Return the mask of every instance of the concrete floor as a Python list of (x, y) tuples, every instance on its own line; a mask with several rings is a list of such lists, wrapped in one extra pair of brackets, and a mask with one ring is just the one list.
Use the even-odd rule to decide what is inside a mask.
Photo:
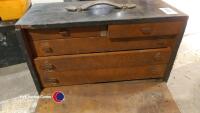
[[(198, 5), (198, 1), (192, 0), (188, 1), (180, 0), (164, 0), (173, 5), (174, 5), (188, 14), (189, 14), (190, 18), (188, 24), (187, 29), (180, 47), (170, 78), (167, 84), (176, 102), (182, 113), (200, 113), (200, 68), (200, 30), (196, 28), (199, 25), (200, 21), (198, 21), (200, 18), (197, 14), (199, 13), (200, 9)], [(18, 65), (12, 66), (5, 68), (0, 69), (0, 88), (1, 86), (0, 95), (0, 113), (29, 113), (34, 112), (35, 107), (38, 99), (27, 99), (20, 97), (23, 95), (38, 95), (35, 88), (29, 71), (27, 68), (26, 64), (20, 64)]]

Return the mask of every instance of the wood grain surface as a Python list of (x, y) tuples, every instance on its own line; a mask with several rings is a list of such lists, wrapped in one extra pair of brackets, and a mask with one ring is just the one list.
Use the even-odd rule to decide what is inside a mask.
[[(79, 6), (91, 1), (82, 1), (58, 3), (34, 4), (27, 13), (16, 23), (16, 27), (21, 29), (26, 36), (18, 35), (24, 43), (25, 52), (30, 70), (35, 83), (40, 92), (42, 88), (41, 96), (51, 96), (56, 91), (62, 91), (65, 95), (65, 99), (61, 104), (56, 103), (50, 98), (40, 98), (36, 109), (36, 113), (180, 113), (166, 85), (163, 80), (168, 78), (178, 50), (184, 31), (187, 22), (188, 16), (166, 3), (160, 0), (114, 0), (115, 2), (124, 3), (133, 3), (137, 5), (134, 9), (123, 10), (115, 9), (106, 15), (92, 15), (89, 11), (71, 12), (64, 10), (68, 6)], [(159, 9), (161, 8), (169, 8), (178, 13), (171, 15), (167, 14)], [(155, 78), (157, 80), (151, 80)]]
[[(170, 48), (163, 48), (159, 49), (149, 49), (145, 50), (125, 51), (115, 52), (101, 53), (85, 54), (69, 55), (59, 56), (43, 57), (39, 57), (35, 59), (35, 65), (40, 77), (44, 87), (51, 86), (54, 84), (59, 85), (68, 85), (77, 84), (90, 83), (103, 82), (121, 80), (139, 79), (150, 78), (157, 78), (162, 77), (165, 71), (166, 65), (168, 63), (170, 56)], [(56, 79), (51, 85), (50, 81), (48, 84), (48, 79)]]
[(172, 37), (147, 37), (143, 39), (117, 39), (112, 39), (105, 37), (90, 37), (86, 38), (75, 38), (63, 39), (47, 40), (33, 41), (34, 48), (36, 56), (47, 56), (60, 55), (77, 54), (90, 53), (99, 52), (103, 52), (122, 51), (126, 50), (143, 49), (151, 49), (156, 48), (171, 47), (174, 45), (175, 41), (176, 40)]
[(93, 26), (91, 27), (77, 27), (71, 28), (55, 29), (42, 29), (28, 30), (29, 35), (32, 40), (46, 40), (63, 39), (74, 38), (74, 37), (78, 38), (91, 37), (99, 37), (101, 36), (101, 32), (104, 31), (105, 31), (106, 28), (101, 26)]
[(106, 82), (117, 81), (130, 80), (145, 79), (158, 78), (162, 78), (164, 75), (167, 65), (165, 64), (160, 64), (162, 65), (158, 65), (140, 66), (129, 67), (113, 68), (98, 69), (84, 70), (76, 70), (57, 72), (43, 72), (40, 77), (43, 85), (43, 87), (63, 86), (64, 85), (73, 85), (91, 83), (97, 83)]
[(174, 21), (176, 22), (163, 22), (147, 23), (131, 24), (111, 25), (108, 27), (109, 37), (112, 38), (134, 38), (150, 36), (157, 36), (172, 35), (176, 35), (180, 33), (181, 29), (183, 26), (183, 22), (179, 21)]
[(65, 97), (64, 101), (60, 104), (56, 103), (51, 99), (40, 99), (36, 109), (36, 113), (180, 113), (180, 112), (169, 91), (166, 84), (158, 81), (131, 81), (127, 82), (106, 83), (98, 84), (90, 84), (84, 85), (66, 86), (46, 88), (42, 91), (41, 95), (46, 96), (50, 96), (56, 91), (61, 91), (64, 93)]

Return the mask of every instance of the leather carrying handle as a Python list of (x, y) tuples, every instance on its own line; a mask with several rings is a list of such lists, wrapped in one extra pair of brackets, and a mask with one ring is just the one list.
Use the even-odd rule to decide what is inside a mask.
[(79, 7), (73, 6), (69, 6), (65, 8), (69, 11), (81, 11), (86, 10), (91, 7), (97, 5), (105, 4), (108, 5), (116, 7), (114, 8), (123, 9), (130, 9), (136, 7), (136, 4), (122, 4), (116, 3), (109, 1), (92, 1), (88, 3), (80, 6)]

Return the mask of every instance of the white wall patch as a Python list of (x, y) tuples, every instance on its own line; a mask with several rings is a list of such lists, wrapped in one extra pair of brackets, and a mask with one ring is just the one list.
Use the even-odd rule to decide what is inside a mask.
[(167, 14), (177, 14), (179, 13), (170, 8), (159, 8), (160, 10)]

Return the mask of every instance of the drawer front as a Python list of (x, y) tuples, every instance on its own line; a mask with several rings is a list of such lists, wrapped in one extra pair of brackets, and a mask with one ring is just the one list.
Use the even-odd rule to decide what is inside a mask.
[[(44, 86), (46, 86), (46, 82), (51, 82), (55, 83), (55, 82), (59, 85), (66, 85), (77, 84), (88, 83), (103, 82), (119, 80), (127, 80), (128, 78), (133, 79), (153, 78), (157, 78), (163, 76), (166, 64), (168, 63), (170, 55), (170, 48), (163, 48), (161, 49), (150, 49), (146, 50), (126, 51), (117, 52), (99, 53), (88, 54), (72, 55), (59, 56), (45, 57), (39, 57), (35, 60), (35, 64)], [(62, 77), (68, 79), (64, 79), (64, 81), (59, 81)], [(57, 80), (60, 76), (61, 78)]]
[(105, 37), (107, 34), (106, 29), (108, 28), (100, 26), (96, 26), (94, 27), (85, 27), (81, 28), (83, 27), (74, 28), (58, 29), (44, 29), (30, 30), (28, 31), (29, 37), (33, 40), (43, 40), (60, 39), (76, 38), (93, 37)]
[(154, 36), (174, 35), (175, 35), (179, 34), (182, 27), (183, 27), (183, 23), (181, 22), (161, 22), (159, 23), (151, 23), (133, 24), (115, 25), (111, 25), (108, 27), (109, 37), (112, 38), (135, 38), (139, 37)]
[(116, 81), (140, 79), (157, 78), (162, 78), (163, 76), (167, 65), (165, 64), (161, 64), (163, 65), (159, 65), (139, 66), (131, 67), (111, 68), (107, 68), (91, 70), (71, 70), (59, 72), (43, 73), (43, 76), (40, 76), (44, 87), (48, 87), (64, 85), (73, 85), (89, 83), (94, 83), (105, 82)]
[(126, 50), (142, 49), (159, 48), (167, 47), (172, 46), (175, 41), (171, 38), (156, 39), (154, 40), (150, 39), (138, 40), (112, 40), (109, 38), (102, 38), (98, 37), (100, 38), (75, 38), (67, 39), (47, 40), (35, 41), (33, 42), (34, 46), (34, 49), (37, 57), (38, 56), (46, 56), (59, 55), (78, 54), (88, 53), (101, 52), (121, 51)]

